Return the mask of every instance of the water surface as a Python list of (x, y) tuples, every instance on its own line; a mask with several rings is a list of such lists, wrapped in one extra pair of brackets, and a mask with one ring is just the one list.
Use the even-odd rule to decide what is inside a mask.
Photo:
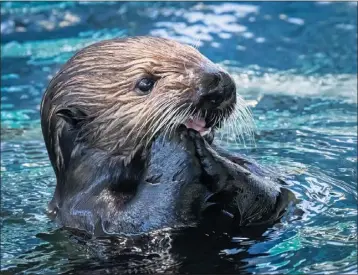
[[(138, 2), (109, 2), (105, 3), (89, 2), (1, 2), (1, 269), (4, 274), (59, 274), (90, 274), (142, 272), (217, 273), (259, 273), (272, 274), (357, 273), (357, 7), (357, 3), (275, 2), (202, 2)], [(238, 143), (235, 136), (221, 142), (229, 150), (245, 154), (286, 176), (289, 185), (301, 201), (299, 207), (305, 211), (302, 218), (294, 221), (284, 220), (259, 237), (203, 235), (190, 229), (184, 232), (162, 231), (132, 239), (93, 240), (85, 236), (76, 236), (60, 229), (46, 216), (46, 206), (54, 191), (55, 180), (42, 137), (39, 118), (39, 105), (46, 86), (59, 67), (78, 49), (99, 40), (134, 35), (152, 35), (171, 38), (197, 46), (201, 52), (230, 71), (236, 80), (238, 93), (251, 105), (257, 129), (254, 143)]]

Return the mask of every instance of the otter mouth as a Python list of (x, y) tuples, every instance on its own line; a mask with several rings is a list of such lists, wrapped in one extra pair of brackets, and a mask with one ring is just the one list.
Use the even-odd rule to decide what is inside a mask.
[(195, 109), (194, 114), (185, 120), (183, 124), (186, 128), (194, 130), (198, 132), (204, 137), (209, 135), (216, 129), (220, 129), (223, 123), (232, 113), (233, 107), (234, 107), (234, 103), (223, 110), (199, 110)]
[(189, 129), (192, 129), (200, 133), (201, 136), (205, 136), (211, 133), (212, 129), (211, 127), (207, 127), (207, 124), (205, 118), (199, 117), (190, 116), (184, 123), (185, 127)]

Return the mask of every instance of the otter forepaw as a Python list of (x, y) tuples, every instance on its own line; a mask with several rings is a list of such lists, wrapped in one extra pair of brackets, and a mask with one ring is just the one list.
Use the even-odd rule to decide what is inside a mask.
[(209, 133), (204, 136), (204, 139), (211, 145), (213, 142), (215, 135), (214, 130), (211, 130)]
[(210, 150), (208, 150), (207, 145), (209, 146), (202, 136), (198, 132), (193, 130), (189, 130), (188, 133), (192, 140), (193, 140), (195, 147), (196, 154), (205, 172), (210, 176), (212, 176), (217, 175), (221, 168), (217, 167), (218, 164)]
[(205, 159), (212, 156), (211, 155), (209, 151), (208, 151), (206, 147), (204, 138), (201, 136), (199, 132), (189, 129), (188, 132), (189, 135), (193, 141), (194, 142), (197, 153), (200, 159)]
[(192, 129), (188, 129), (188, 131), (187, 131), (189, 135), (192, 139), (198, 139), (203, 140), (203, 137), (201, 136), (199, 132)]

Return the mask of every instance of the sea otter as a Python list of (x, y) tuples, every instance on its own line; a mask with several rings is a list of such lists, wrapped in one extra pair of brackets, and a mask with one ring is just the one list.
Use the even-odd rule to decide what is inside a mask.
[[(57, 183), (54, 196), (49, 205), (49, 210), (61, 226), (84, 230), (96, 235), (109, 234), (134, 234), (169, 227), (194, 225), (205, 219), (217, 219), (224, 215), (229, 221), (230, 226), (247, 226), (278, 221), (290, 200), (292, 193), (281, 186), (279, 181), (240, 156), (233, 156), (212, 144), (214, 133), (233, 113), (238, 100), (235, 83), (228, 73), (201, 54), (197, 49), (172, 40), (154, 37), (131, 37), (98, 42), (79, 51), (67, 62), (51, 81), (44, 95), (41, 107), (41, 122), (43, 134), (50, 160), (56, 175)], [(250, 118), (245, 107), (240, 109), (244, 121)]]

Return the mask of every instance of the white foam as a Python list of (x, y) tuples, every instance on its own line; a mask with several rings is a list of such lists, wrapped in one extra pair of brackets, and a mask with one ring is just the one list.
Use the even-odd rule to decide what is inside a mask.
[(226, 68), (232, 75), (236, 83), (238, 92), (240, 94), (245, 98), (252, 99), (250, 95), (279, 94), (304, 97), (308, 96), (331, 97), (343, 100), (350, 103), (357, 103), (357, 76), (353, 74), (341, 74), (309, 75), (302, 75), (296, 74), (286, 71), (268, 71), (262, 74), (258, 74), (251, 69), (245, 68)]

